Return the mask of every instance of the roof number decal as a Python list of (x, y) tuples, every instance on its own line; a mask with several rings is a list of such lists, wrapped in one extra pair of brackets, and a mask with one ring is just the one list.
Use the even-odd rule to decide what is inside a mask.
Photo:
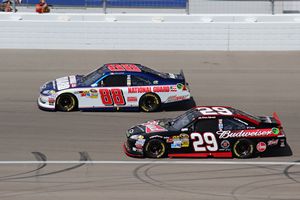
[(197, 108), (199, 112), (203, 115), (233, 115), (233, 113), (228, 109), (224, 107), (199, 107)]
[(111, 71), (124, 71), (137, 72), (141, 72), (141, 70), (137, 65), (131, 64), (107, 64), (107, 68)]

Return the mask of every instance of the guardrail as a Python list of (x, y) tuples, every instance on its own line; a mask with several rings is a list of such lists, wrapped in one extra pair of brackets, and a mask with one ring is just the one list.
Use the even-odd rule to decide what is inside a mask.
[(174, 14), (81, 14), (64, 14), (52, 13), (40, 15), (33, 13), (0, 13), (0, 48), (46, 49), (72, 49), (135, 50), (232, 50), (300, 50), (300, 15), (196, 15)]

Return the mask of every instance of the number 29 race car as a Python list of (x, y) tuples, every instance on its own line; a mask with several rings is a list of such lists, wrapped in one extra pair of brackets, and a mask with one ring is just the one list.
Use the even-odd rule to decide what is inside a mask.
[(279, 119), (275, 112), (272, 117), (266, 116), (254, 116), (236, 109), (230, 107), (210, 106), (194, 107), (178, 117), (171, 119), (162, 119), (150, 121), (133, 127), (126, 132), (127, 140), (124, 144), (124, 151), (128, 156), (135, 157), (147, 157), (151, 158), (172, 157), (225, 157), (248, 158), (257, 156), (261, 156), (265, 153), (275, 151), (282, 151), (287, 144), (286, 137)]
[(164, 73), (158, 72), (139, 64), (119, 63), (106, 64), (86, 75), (80, 75), (63, 77), (46, 83), (40, 88), (40, 95), (38, 99), (38, 105), (41, 109), (50, 110), (69, 111), (78, 110), (116, 110), (121, 108), (140, 109), (146, 112), (156, 111), (163, 105), (170, 103), (178, 102), (190, 99), (190, 93), (182, 70), (180, 74)]

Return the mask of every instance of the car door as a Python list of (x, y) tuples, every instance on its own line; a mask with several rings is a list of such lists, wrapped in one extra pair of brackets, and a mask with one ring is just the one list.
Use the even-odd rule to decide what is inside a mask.
[(198, 119), (194, 124), (193, 130), (190, 134), (191, 151), (196, 153), (209, 152), (214, 152), (218, 151), (219, 147), (218, 142), (218, 138), (216, 137), (216, 133), (219, 129), (218, 124), (218, 119), (216, 118), (210, 119), (212, 118), (206, 118), (204, 119)]
[(122, 107), (127, 106), (126, 98), (128, 93), (127, 88), (128, 82), (127, 80), (129, 75), (123, 74), (110, 74), (98, 82), (98, 89), (100, 97), (100, 106), (103, 107)]

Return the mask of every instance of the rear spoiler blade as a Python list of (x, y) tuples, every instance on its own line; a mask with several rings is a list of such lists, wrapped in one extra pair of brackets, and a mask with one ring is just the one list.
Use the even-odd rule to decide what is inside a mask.
[(274, 111), (273, 116), (277, 123), (281, 126), (281, 122), (279, 118), (277, 113), (275, 112)]
[(180, 71), (180, 74), (183, 78), (185, 84), (185, 78), (182, 68)]

